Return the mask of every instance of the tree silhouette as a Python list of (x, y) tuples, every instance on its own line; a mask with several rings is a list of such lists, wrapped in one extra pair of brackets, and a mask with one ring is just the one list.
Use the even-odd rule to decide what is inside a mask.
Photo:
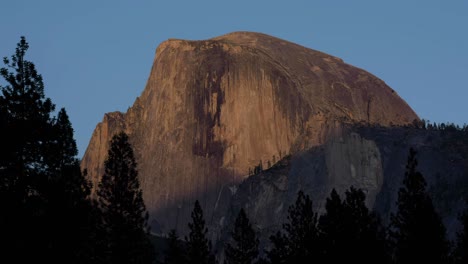
[(320, 240), (322, 243), (324, 258), (328, 261), (335, 263), (348, 261), (354, 263), (384, 263), (388, 261), (386, 253), (385, 233), (378, 217), (369, 211), (365, 204), (365, 194), (361, 189), (351, 188), (345, 192), (346, 199), (342, 200), (334, 188), (326, 202), (326, 212), (321, 216), (319, 220)]
[(56, 120), (55, 119), (53, 123), (52, 128), (49, 132), (50, 141), (48, 145), (46, 160), (48, 167), (52, 168), (58, 171), (67, 166), (75, 166), (78, 162), (76, 156), (78, 153), (76, 142), (74, 139), (74, 131), (66, 111), (63, 107), (58, 113)]
[(55, 108), (50, 99), (45, 97), (42, 77), (37, 72), (34, 64), (25, 58), (29, 45), (22, 36), (13, 56), (4, 59), (5, 67), (0, 69), (0, 73), (6, 84), (1, 86), (0, 107), (0, 208), (2, 212), (0, 216), (0, 245), (1, 255), (8, 259), (13, 259), (17, 262), (52, 262), (85, 263), (93, 262), (98, 255), (96, 251), (96, 229), (99, 212), (92, 204), (89, 198), (91, 185), (80, 171), (79, 162), (76, 157), (77, 149), (72, 127), (65, 109), (60, 110), (56, 118), (51, 116)]
[(280, 264), (289, 263), (291, 254), (290, 243), (289, 245), (288, 237), (283, 233), (281, 231), (277, 231), (275, 234), (270, 237), (270, 241), (272, 245), (272, 249), (271, 250), (266, 252), (267, 257), (268, 261), (266, 261), (267, 263), (276, 264)]
[(336, 263), (344, 261), (345, 256), (344, 252), (347, 246), (351, 246), (343, 239), (347, 236), (349, 237), (347, 228), (345, 218), (345, 207), (340, 197), (334, 188), (331, 192), (330, 197), (326, 199), (326, 203), (325, 207), (326, 211), (320, 218), (319, 221), (320, 239), (322, 246), (322, 251), (325, 258), (331, 262)]
[(417, 165), (416, 151), (411, 148), (409, 154), (403, 185), (399, 191), (397, 204), (398, 208), (397, 213), (391, 216), (391, 230), (390, 235), (395, 245), (394, 260), (398, 263), (447, 263), (448, 259), (448, 243), (445, 237), (445, 228), (434, 208), (431, 199), (426, 190), (426, 183), (421, 173), (416, 169)]
[(0, 97), (0, 109), (2, 125), (0, 172), (2, 177), (0, 187), (3, 193), (15, 194), (11, 198), (19, 199), (22, 204), (33, 191), (32, 181), (36, 179), (41, 171), (45, 170), (45, 165), (42, 161), (44, 154), (44, 143), (48, 141), (46, 132), (51, 128), (50, 114), (54, 110), (54, 106), (49, 99), (44, 97), (44, 87), (41, 76), (37, 72), (33, 63), (24, 59), (29, 46), (25, 38), (21, 37), (14, 54), (9, 60), (6, 56), (3, 60), (6, 67), (0, 68), (0, 74), (7, 84), (0, 86), (2, 93)]
[(232, 242), (227, 244), (226, 245), (225, 254), (226, 252), (226, 264), (248, 264), (252, 263), (258, 256), (259, 251), (258, 250), (259, 241), (255, 233), (243, 208), (242, 208), (239, 213), (236, 219), (233, 231), (231, 233), (232, 238)]
[(133, 152), (126, 133), (122, 132), (112, 137), (107, 159), (105, 162), (105, 172), (99, 184), (98, 195), (99, 205), (103, 212), (103, 225), (108, 241), (108, 258), (111, 263), (151, 263), (154, 258), (154, 250), (148, 236), (148, 228), (147, 223), (148, 217), (142, 196), (142, 192), (138, 178), (137, 165), (135, 161)]
[(186, 263), (185, 254), (183, 246), (181, 242), (178, 237), (177, 233), (175, 229), (173, 229), (169, 232), (168, 241), (168, 248), (165, 253), (164, 264), (182, 264)]
[[(48, 248), (51, 250), (47, 253), (49, 260), (54, 259), (57, 261), (76, 262), (74, 263), (89, 262), (96, 255), (94, 251), (95, 243), (94, 235), (97, 219), (92, 217), (94, 209), (89, 199), (91, 184), (85, 178), (80, 169), (79, 162), (76, 158), (78, 152), (75, 141), (73, 137), (73, 130), (67, 114), (65, 110), (61, 109), (58, 114), (57, 118), (53, 123), (52, 129), (49, 133), (50, 142), (47, 146), (47, 150), (44, 160), (48, 167), (46, 175), (38, 188), (41, 194), (45, 204), (45, 214), (46, 224), (43, 228), (47, 231), (47, 236), (49, 240)], [(57, 251), (62, 254), (56, 254)]]
[(54, 110), (55, 107), (49, 98), (45, 98), (44, 93), (44, 86), (41, 75), (38, 74), (33, 63), (24, 59), (29, 46), (24, 37), (22, 37), (16, 48), (15, 54), (9, 60), (6, 56), (3, 61), (6, 67), (0, 68), (0, 74), (5, 80), (7, 84), (1, 87), (2, 93), (0, 97), (0, 107), (3, 117), (5, 131), (2, 138), (2, 157), (0, 169), (2, 176), (2, 186), (10, 189), (14, 189), (24, 200), (34, 187), (30, 185), (37, 179), (39, 172), (46, 169), (45, 164), (43, 162), (45, 143), (48, 141), (47, 134), (51, 127), (51, 120), (50, 115)]
[(187, 243), (187, 263), (200, 264), (211, 264), (215, 263), (215, 259), (211, 252), (211, 243), (206, 236), (208, 231), (205, 225), (202, 209), (197, 199), (195, 203), (194, 208), (191, 214), (192, 222), (188, 224), (190, 231), (189, 236), (185, 238)]
[[(1, 86), (0, 105), (0, 209), (2, 213), (0, 217), (0, 248), (7, 259), (11, 257), (18, 262), (24, 262), (50, 260), (52, 256), (57, 258), (62, 255), (70, 258), (78, 254), (77, 244), (82, 240), (75, 238), (75, 243), (63, 236), (63, 225), (55, 225), (58, 219), (66, 220), (62, 215), (56, 216), (60, 210), (71, 214), (88, 216), (82, 211), (78, 214), (78, 208), (82, 205), (88, 193), (76, 159), (76, 146), (73, 139), (73, 131), (64, 110), (60, 112), (57, 120), (50, 117), (55, 107), (49, 98), (44, 96), (44, 86), (41, 75), (37, 73), (35, 65), (25, 58), (29, 45), (22, 36), (11, 59), (4, 58), (5, 67), (0, 69), (0, 74), (7, 84)], [(50, 147), (60, 141), (60, 136), (70, 137), (65, 142), (72, 144), (72, 153), (57, 153), (64, 148)], [(70, 161), (63, 164), (50, 163), (52, 155), (63, 160), (66, 156)], [(72, 131), (64, 131), (58, 127), (62, 124)], [(81, 230), (87, 222), (80, 222), (83, 224), (74, 227)], [(70, 187), (67, 189), (59, 189), (64, 186)], [(75, 180), (83, 182), (76, 185)], [(65, 206), (53, 207), (60, 204)], [(68, 243), (69, 248), (63, 247)], [(55, 134), (56, 129), (61, 132)], [(77, 222), (67, 223), (71, 225)], [(57, 236), (62, 233), (62, 237)]]
[(312, 258), (317, 259), (321, 258), (318, 245), (317, 214), (313, 211), (312, 202), (309, 196), (300, 191), (296, 201), (288, 210), (288, 221), (283, 226), (283, 232), (278, 231), (277, 233), (270, 238), (273, 245), (273, 249), (266, 253), (271, 263), (308, 263)]
[(365, 204), (366, 195), (361, 189), (357, 189), (352, 186), (345, 193), (346, 198), (343, 202), (344, 212), (344, 225), (346, 230), (345, 234), (350, 237), (344, 239), (350, 244), (346, 249), (349, 254), (347, 254), (348, 260), (354, 263), (384, 263), (389, 262), (389, 258), (386, 253), (386, 236), (385, 231), (381, 224), (380, 220), (377, 215), (369, 211), (369, 210)]

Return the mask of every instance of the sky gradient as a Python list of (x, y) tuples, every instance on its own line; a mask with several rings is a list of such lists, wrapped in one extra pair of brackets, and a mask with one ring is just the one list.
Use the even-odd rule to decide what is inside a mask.
[(423, 118), (438, 122), (468, 123), (468, 14), (468, 1), (462, 0), (444, 1), (375, 1), (370, 0), (316, 1), (159, 1), (151, 0), (111, 1), (16, 0), (3, 2), (0, 6), (2, 25), (0, 29), (0, 57), (11, 56), (21, 35), (25, 35), (30, 45), (28, 59), (33, 62), (44, 79), (46, 95), (60, 108), (65, 107), (72, 121), (79, 150), (79, 157), (83, 155), (96, 124), (102, 120), (104, 113), (114, 111), (126, 111), (144, 89), (158, 44), (169, 38), (206, 39), (236, 31), (254, 31), (271, 35), (342, 58), (345, 62), (367, 70), (383, 80), (391, 87)]

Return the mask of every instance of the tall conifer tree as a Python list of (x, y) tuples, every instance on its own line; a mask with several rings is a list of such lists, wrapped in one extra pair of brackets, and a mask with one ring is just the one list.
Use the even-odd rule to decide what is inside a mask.
[(225, 250), (226, 260), (226, 264), (248, 264), (253, 263), (258, 256), (258, 249), (259, 241), (255, 233), (243, 208), (242, 208), (237, 216), (233, 230), (231, 233), (232, 238), (232, 242), (227, 244)]
[(47, 253), (47, 240), (43, 227), (46, 221), (45, 202), (40, 189), (41, 182), (45, 181), (48, 168), (44, 161), (52, 124), (51, 114), (54, 110), (54, 106), (49, 98), (45, 98), (42, 77), (37, 72), (34, 64), (26, 59), (26, 52), (30, 48), (25, 38), (21, 37), (14, 53), (9, 60), (6, 56), (3, 60), (5, 67), (0, 68), (0, 75), (5, 80), (5, 84), (0, 86), (1, 90), (0, 101), (0, 119), (1, 123), (0, 140), (0, 209), (2, 213), (0, 217), (0, 248), (3, 252), (2, 256), (10, 256), (20, 262), (29, 261), (33, 258), (45, 258)]
[(162, 263), (167, 264), (184, 264), (186, 263), (185, 254), (184, 248), (182, 243), (179, 239), (179, 238), (175, 229), (173, 229), (169, 232), (168, 241), (168, 248), (165, 253), (164, 262)]
[(154, 258), (154, 249), (149, 238), (149, 232), (147, 224), (148, 214), (143, 199), (138, 177), (137, 164), (127, 135), (123, 131), (113, 137), (111, 141), (108, 156), (105, 162), (105, 171), (97, 190), (99, 205), (103, 212), (103, 225), (108, 241), (107, 249), (109, 254), (107, 259), (112, 263), (151, 263)]
[(54, 110), (55, 107), (49, 98), (45, 98), (44, 91), (44, 86), (41, 75), (37, 73), (36, 69), (34, 64), (25, 58), (29, 45), (24, 37), (21, 38), (14, 53), (9, 60), (6, 56), (3, 61), (6, 67), (0, 68), (0, 74), (7, 83), (1, 86), (0, 107), (3, 114), (6, 128), (2, 133), (6, 133), (2, 138), (2, 151), (5, 156), (3, 156), (1, 170), (3, 183), (11, 187), (15, 187), (21, 188), (24, 196), (30, 193), (30, 189), (35, 189), (30, 184), (41, 170), (45, 170), (43, 161), (45, 144), (51, 127), (51, 120), (50, 115)]
[(297, 199), (294, 205), (290, 206), (289, 210), (288, 221), (283, 226), (283, 232), (279, 232), (270, 238), (273, 244), (272, 251), (266, 252), (271, 263), (309, 263), (312, 258), (318, 261), (321, 257), (319, 250), (318, 232), (317, 225), (317, 213), (313, 212), (312, 202), (309, 196), (300, 191)]
[(448, 243), (445, 236), (445, 228), (439, 216), (435, 210), (430, 197), (426, 190), (426, 183), (423, 176), (417, 169), (416, 150), (410, 149), (406, 170), (402, 186), (399, 191), (397, 204), (398, 208), (396, 214), (391, 216), (391, 230), (390, 234), (395, 245), (394, 257), (396, 262), (401, 264), (418, 263), (447, 263), (448, 259)]
[(194, 208), (191, 214), (192, 222), (188, 224), (190, 231), (189, 235), (186, 239), (187, 245), (187, 263), (200, 264), (211, 264), (215, 263), (215, 259), (211, 251), (211, 243), (207, 237), (208, 230), (205, 226), (205, 222), (202, 209), (197, 199), (195, 203)]
[(50, 134), (45, 157), (45, 161), (48, 166), (47, 174), (40, 187), (41, 192), (46, 205), (46, 223), (47, 237), (49, 238), (50, 258), (62, 262), (74, 263), (91, 262), (95, 254), (93, 244), (97, 241), (93, 240), (97, 219), (93, 217), (93, 210), (91, 202), (89, 198), (91, 185), (90, 183), (81, 172), (79, 162), (76, 157), (78, 153), (77, 147), (73, 135), (73, 130), (66, 111), (62, 108), (59, 112), (57, 117), (54, 121)]
[(319, 222), (321, 249), (325, 258), (331, 262), (336, 263), (344, 261), (345, 256), (344, 251), (347, 246), (351, 246), (344, 241), (348, 231), (346, 226), (345, 215), (345, 209), (344, 204), (336, 190), (334, 189), (330, 192), (330, 197), (326, 199), (325, 209), (326, 209), (325, 213), (320, 217)]

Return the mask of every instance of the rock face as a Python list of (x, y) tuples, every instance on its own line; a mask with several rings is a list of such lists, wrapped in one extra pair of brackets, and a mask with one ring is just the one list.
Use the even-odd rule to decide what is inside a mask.
[(226, 195), (221, 208), (217, 213), (211, 227), (215, 241), (224, 241), (223, 236), (233, 225), (240, 207), (245, 209), (250, 219), (254, 219), (255, 226), (261, 236), (261, 242), (267, 241), (268, 237), (281, 228), (282, 224), (286, 219), (289, 206), (293, 204), (297, 198), (298, 191), (303, 191), (312, 198), (315, 210), (323, 213), (326, 199), (334, 187), (341, 194), (351, 186), (363, 189), (367, 195), (367, 207), (373, 208), (378, 194), (381, 192), (384, 179), (383, 175), (382, 160), (378, 146), (373, 140), (367, 140), (357, 133), (346, 129), (342, 133), (321, 146), (314, 147), (287, 157), (276, 164), (271, 168), (248, 178), (238, 186), (234, 195), (230, 196)]
[[(265, 170), (287, 154), (311, 148), (319, 148), (328, 141), (322, 160), (327, 163), (334, 162), (342, 155), (348, 157), (328, 171), (325, 181), (340, 183), (344, 173), (350, 171), (352, 177), (349, 181), (358, 182), (369, 189), (374, 199), (382, 184), (382, 162), (374, 142), (365, 141), (355, 134), (343, 139), (350, 144), (343, 146), (336, 137), (342, 134), (342, 124), (378, 124), (383, 126), (408, 124), (418, 118), (411, 108), (385, 83), (368, 72), (345, 63), (341, 59), (264, 34), (245, 32), (238, 32), (202, 41), (169, 40), (162, 43), (157, 49), (152, 69), (145, 90), (126, 113), (108, 113), (96, 127), (82, 161), (82, 168), (87, 169), (95, 187), (103, 171), (103, 164), (111, 137), (122, 130), (128, 133), (135, 150), (145, 202), (153, 220), (152, 225), (154, 232), (177, 228), (183, 232), (189, 219), (195, 198), (200, 200), (208, 223), (219, 219), (218, 214), (225, 196), (233, 195), (238, 183), (249, 176), (251, 170), (260, 163)], [(369, 162), (368, 166), (354, 166), (364, 159)], [(283, 188), (280, 181), (275, 188)], [(320, 182), (310, 182), (311, 186)]]
[(335, 137), (323, 145), (298, 152), (282, 160), (271, 168), (248, 178), (238, 185), (233, 195), (226, 195), (223, 204), (216, 214), (211, 226), (212, 234), (220, 249), (240, 209), (244, 208), (249, 218), (254, 219), (254, 223), (262, 242), (265, 243), (270, 235), (280, 229), (287, 216), (289, 206), (295, 203), (299, 189), (303, 191), (312, 198), (315, 210), (320, 214), (324, 212), (325, 201), (334, 187), (343, 198), (344, 191), (351, 186), (363, 189), (367, 195), (367, 205), (379, 213), (384, 223), (388, 225), (390, 214), (396, 212), (396, 202), (399, 189), (402, 185), (409, 150), (410, 146), (417, 150), (418, 169), (423, 175), (427, 183), (427, 189), (432, 197), (433, 204), (447, 227), (448, 239), (453, 239), (460, 226), (458, 217), (465, 208), (468, 197), (468, 131), (446, 131), (417, 129), (412, 127), (348, 127), (341, 130), (341, 135)]

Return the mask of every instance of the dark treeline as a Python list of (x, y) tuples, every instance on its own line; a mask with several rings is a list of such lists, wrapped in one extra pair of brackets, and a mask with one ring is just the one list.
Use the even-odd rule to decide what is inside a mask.
[(452, 123), (440, 123), (432, 122), (432, 123), (428, 120), (423, 119), (420, 121), (415, 121), (413, 122), (413, 126), (417, 128), (429, 130), (446, 131), (456, 131), (461, 132), (468, 133), (468, 127), (467, 123), (462, 126)]
[[(468, 210), (458, 217), (462, 227), (457, 236), (456, 241), (447, 241), (446, 230), (431, 200), (424, 177), (417, 169), (416, 150), (410, 149), (406, 166), (406, 170), (401, 188), (399, 189), (396, 210), (391, 216), (389, 226), (384, 226), (378, 214), (368, 209), (365, 204), (366, 196), (364, 191), (351, 186), (342, 197), (333, 189), (326, 202), (324, 214), (320, 215), (314, 211), (310, 197), (299, 191), (296, 203), (289, 208), (287, 220), (279, 231), (270, 237), (269, 246), (265, 249), (260, 249), (257, 235), (250, 223), (244, 210), (240, 211), (230, 233), (231, 237), (224, 247), (223, 262), (228, 263), (336, 263), (342, 262), (373, 263), (468, 263)], [(430, 124), (423, 120), (406, 127), (460, 134), (468, 133), (468, 126), (460, 127), (451, 123)], [(177, 256), (182, 255), (183, 247), (179, 247), (174, 251), (170, 245), (168, 252), (178, 252)], [(261, 173), (261, 162), (253, 174)], [(172, 236), (171, 241), (183, 242)], [(167, 261), (164, 263), (181, 263)]]
[(154, 249), (150, 241), (146, 222), (148, 217), (143, 201), (132, 150), (125, 134), (116, 135), (112, 140), (102, 180), (97, 188), (97, 199), (91, 198), (91, 184), (86, 178), (86, 172), (81, 172), (72, 127), (65, 109), (60, 109), (54, 117), (55, 106), (50, 99), (45, 97), (42, 76), (38, 74), (34, 64), (25, 58), (29, 46), (23, 36), (10, 59), (5, 57), (3, 61), (5, 66), (0, 69), (0, 74), (4, 80), (1, 86), (0, 107), (0, 262), (5, 263), (151, 263), (154, 259)]
[[(149, 239), (148, 216), (142, 196), (134, 154), (127, 135), (122, 132), (112, 138), (101, 181), (97, 187), (92, 185), (80, 169), (72, 127), (65, 109), (60, 109), (54, 117), (55, 106), (50, 99), (45, 97), (42, 77), (37, 72), (34, 64), (25, 59), (28, 43), (22, 37), (12, 57), (4, 59), (5, 67), (0, 69), (5, 84), (0, 87), (0, 262), (23, 263), (157, 263), (154, 247)], [(223, 263), (344, 263), (468, 263), (468, 211), (460, 216), (462, 227), (454, 244), (447, 241), (445, 228), (431, 201), (423, 175), (417, 169), (416, 151), (410, 149), (404, 180), (398, 194), (397, 209), (391, 217), (389, 226), (383, 226), (378, 215), (366, 207), (365, 191), (351, 187), (341, 196), (334, 189), (329, 195), (322, 216), (314, 211), (313, 202), (305, 193), (299, 192), (296, 202), (289, 207), (287, 219), (280, 230), (270, 237), (269, 246), (265, 249), (259, 248), (259, 239), (245, 211), (241, 209), (230, 231), (230, 238), (224, 245)], [(188, 225), (190, 232), (183, 240), (179, 239), (176, 230), (171, 231), (167, 239), (168, 248), (158, 258), (164, 263), (217, 263), (201, 208), (197, 200), (192, 213), (192, 220)], [(440, 126), (429, 127), (425, 129), (448, 129)], [(96, 191), (96, 196), (90, 196), (93, 186)], [(260, 162), (258, 174), (263, 169)]]
[[(458, 234), (456, 243), (451, 243), (447, 240), (445, 228), (432, 203), (430, 196), (426, 190), (426, 183), (423, 176), (417, 169), (416, 150), (410, 149), (404, 178), (398, 194), (397, 209), (392, 215), (388, 226), (384, 226), (376, 213), (369, 210), (365, 204), (366, 196), (363, 190), (350, 187), (342, 198), (334, 188), (326, 201), (324, 213), (320, 216), (313, 210), (313, 203), (309, 196), (300, 191), (294, 204), (289, 207), (287, 219), (280, 230), (270, 237), (270, 246), (261, 254), (258, 237), (244, 210), (240, 210), (230, 233), (231, 237), (224, 245), (224, 263), (269, 263), (273, 264), (286, 263), (442, 263), (468, 263), (468, 211), (459, 217), (463, 227)], [(206, 236), (207, 232), (199, 205), (197, 201), (192, 216), (193, 223), (189, 225), (191, 231), (189, 239), (185, 238), (185, 242), (178, 239), (175, 230), (171, 231), (169, 238), (169, 247), (165, 254), (165, 264), (178, 263), (213, 263), (213, 258), (209, 251), (211, 245)], [(195, 247), (193, 237), (198, 237)], [(189, 261), (196, 258), (196, 262)]]

